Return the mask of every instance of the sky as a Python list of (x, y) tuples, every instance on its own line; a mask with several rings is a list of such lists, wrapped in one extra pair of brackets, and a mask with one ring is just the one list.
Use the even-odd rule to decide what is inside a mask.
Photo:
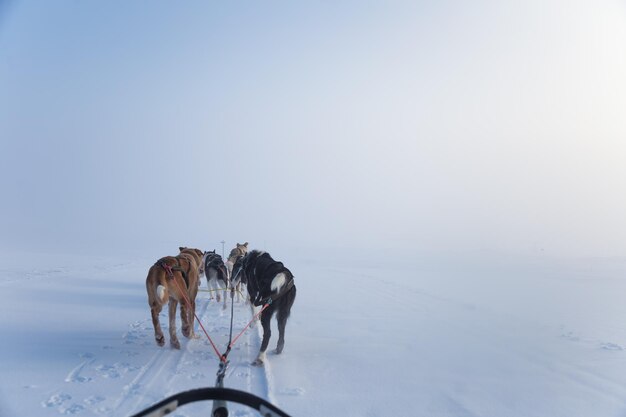
[(598, 257), (626, 256), (626, 4), (623, 0), (575, 1), (422, 1), (226, 2), (107, 2), (0, 0), (0, 249), (96, 253), (170, 254), (181, 245), (212, 249), (248, 240), (252, 247), (278, 251), (296, 248), (366, 251), (393, 254), (465, 253), (496, 251), (511, 254)]

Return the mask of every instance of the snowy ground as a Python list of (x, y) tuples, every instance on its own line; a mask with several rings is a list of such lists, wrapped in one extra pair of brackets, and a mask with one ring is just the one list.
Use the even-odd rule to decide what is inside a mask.
[[(266, 368), (249, 367), (259, 348), (259, 326), (247, 332), (232, 352), (225, 386), (249, 391), (270, 400), (294, 416), (550, 416), (626, 416), (626, 303), (626, 262), (622, 260), (502, 260), (405, 260), (401, 262), (326, 262), (298, 257), (290, 258), (276, 254), (295, 273), (298, 295), (287, 330), (285, 351), (281, 356), (269, 355)], [(145, 275), (153, 259), (115, 259), (7, 253), (0, 256), (0, 288), (3, 295), (0, 324), (0, 416), (55, 416), (61, 414), (127, 416), (177, 391), (214, 385), (217, 360), (204, 336), (190, 341), (182, 337), (180, 352), (155, 345), (145, 292)], [(203, 293), (198, 294), (198, 313), (210, 334), (223, 346), (227, 340), (229, 313)], [(240, 303), (235, 307), (235, 332), (251, 318), (249, 308)], [(177, 409), (175, 416), (209, 415), (200, 405)], [(242, 408), (231, 409), (232, 416), (251, 416)], [(276, 346), (276, 324), (269, 348)]]

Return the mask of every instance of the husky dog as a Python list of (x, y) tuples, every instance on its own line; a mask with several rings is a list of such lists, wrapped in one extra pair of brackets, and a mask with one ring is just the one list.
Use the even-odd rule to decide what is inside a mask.
[(224, 289), (224, 308), (226, 308), (226, 297), (229, 285), (228, 272), (221, 256), (214, 250), (213, 251), (204, 252), (202, 264), (203, 263), (209, 291), (217, 293), (216, 294), (217, 303), (221, 301), (220, 289)]
[[(248, 242), (241, 244), (237, 243), (235, 248), (232, 249), (227, 260), (226, 265), (228, 269), (229, 277), (232, 277), (232, 273), (233, 267), (236, 261), (245, 255), (248, 251)], [(236, 300), (239, 301), (240, 294), (242, 294), (242, 287), (246, 284), (240, 281), (235, 284), (236, 296)]]
[(263, 337), (258, 357), (252, 364), (258, 366), (262, 365), (266, 357), (265, 352), (268, 346), (271, 334), (270, 321), (273, 314), (277, 311), (279, 337), (275, 353), (280, 354), (283, 350), (286, 323), (296, 296), (293, 273), (280, 262), (275, 261), (268, 253), (254, 250), (236, 260), (233, 269), (233, 282), (246, 282), (250, 301), (253, 306), (267, 306), (261, 314), (261, 323), (263, 327)]
[(183, 247), (179, 247), (179, 252), (180, 250), (179, 256), (190, 256), (195, 260), (199, 271), (199, 262), (201, 259), (203, 254), (202, 250), (193, 248)]
[(146, 280), (146, 286), (153, 324), (155, 332), (155, 338), (157, 345), (164, 346), (165, 340), (159, 321), (159, 315), (164, 305), (169, 303), (169, 323), (170, 343), (173, 348), (180, 349), (180, 345), (176, 333), (176, 309), (179, 302), (181, 303), (181, 312), (182, 332), (185, 337), (190, 338), (194, 336), (195, 301), (198, 289), (199, 271), (203, 253), (201, 250), (183, 247), (179, 247), (180, 253), (175, 257), (167, 256), (160, 259), (150, 268)]

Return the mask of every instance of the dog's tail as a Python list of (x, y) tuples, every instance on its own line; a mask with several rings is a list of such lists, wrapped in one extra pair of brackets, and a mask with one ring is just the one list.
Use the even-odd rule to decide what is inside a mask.
[(280, 292), (281, 287), (286, 283), (287, 278), (285, 273), (282, 272), (277, 274), (274, 278), (271, 283), (271, 290), (276, 292)]
[(158, 285), (156, 291), (157, 298), (160, 303), (161, 304), (165, 304), (165, 303), (168, 298), (168, 292), (166, 287), (162, 285)]
[(160, 267), (153, 266), (149, 271), (148, 276), (146, 280), (146, 284), (148, 295), (148, 299), (149, 303), (152, 307), (156, 307), (158, 303), (161, 306), (165, 305), (168, 301), (169, 297), (169, 292), (164, 280), (160, 275), (162, 275), (158, 269), (156, 269)]

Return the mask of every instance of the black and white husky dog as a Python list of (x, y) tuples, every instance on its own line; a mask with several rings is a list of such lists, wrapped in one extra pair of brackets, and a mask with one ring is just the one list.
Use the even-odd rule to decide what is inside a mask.
[(226, 308), (227, 291), (229, 282), (227, 269), (223, 261), (222, 257), (213, 250), (213, 251), (204, 252), (202, 263), (204, 267), (204, 271), (207, 281), (207, 286), (209, 291), (217, 293), (216, 294), (217, 303), (221, 301), (220, 289), (224, 289), (224, 308)]
[(276, 311), (277, 315), (279, 337), (275, 353), (280, 354), (283, 350), (286, 323), (296, 296), (296, 288), (294, 284), (294, 276), (282, 263), (274, 260), (269, 253), (253, 250), (237, 260), (233, 268), (232, 277), (234, 284), (240, 281), (246, 283), (251, 305), (258, 307), (268, 305), (261, 314), (261, 323), (263, 327), (263, 337), (258, 357), (252, 364), (258, 366), (263, 365), (266, 356), (265, 352), (268, 346), (271, 334), (270, 325), (271, 318)]

